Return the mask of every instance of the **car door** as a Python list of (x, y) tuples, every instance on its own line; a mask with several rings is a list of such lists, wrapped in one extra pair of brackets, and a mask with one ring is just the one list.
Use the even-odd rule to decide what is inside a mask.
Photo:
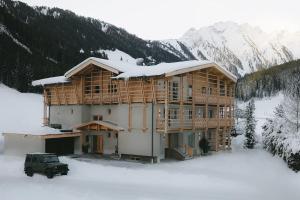
[(35, 165), (34, 163), (35, 169), (35, 171), (38, 172), (42, 172), (43, 168), (42, 164), (43, 166), (43, 158), (41, 156), (37, 156), (35, 162), (34, 161)]

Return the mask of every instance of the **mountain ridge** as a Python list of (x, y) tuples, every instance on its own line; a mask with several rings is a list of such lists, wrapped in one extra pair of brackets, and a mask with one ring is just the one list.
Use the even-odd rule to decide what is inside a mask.
[(300, 48), (298, 47), (300, 44), (300, 32), (290, 33), (283, 31), (268, 33), (264, 32), (260, 27), (256, 26), (254, 27), (246, 23), (242, 24), (238, 24), (234, 22), (228, 21), (226, 22), (218, 22), (210, 26), (202, 27), (198, 29), (192, 28), (185, 32), (183, 36), (177, 40), (185, 45), (188, 50), (198, 59), (206, 58), (221, 64), (231, 71), (238, 75), (242, 76), (249, 73), (275, 65), (281, 64), (287, 62), (300, 58)]

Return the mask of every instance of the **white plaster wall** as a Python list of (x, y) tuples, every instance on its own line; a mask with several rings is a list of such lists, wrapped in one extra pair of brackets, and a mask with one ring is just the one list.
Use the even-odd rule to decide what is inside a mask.
[[(151, 103), (147, 103), (146, 114), (147, 130), (143, 131), (143, 104), (134, 103), (136, 104), (132, 104), (132, 128), (130, 132), (128, 130), (128, 115), (129, 109), (128, 104), (104, 105), (86, 105), (82, 106), (80, 105), (51, 106), (50, 113), (50, 123), (62, 124), (62, 129), (67, 129), (81, 123), (85, 122), (92, 121), (94, 115), (102, 115), (104, 121), (110, 121), (125, 129), (125, 131), (119, 132), (119, 154), (126, 154), (151, 156), (151, 147), (152, 145), (151, 132), (152, 107)], [(154, 142), (153, 147), (154, 145), (153, 155), (156, 156), (164, 157), (164, 150), (160, 149), (163, 147), (162, 142), (163, 138), (161, 134), (155, 133), (155, 129), (156, 125), (154, 124)], [(115, 141), (109, 141), (109, 138), (104, 138), (104, 143), (105, 153), (115, 151), (114, 147)], [(154, 123), (155, 123), (156, 110), (154, 105)]]
[(26, 135), (16, 134), (4, 134), (4, 154), (22, 156), (28, 153), (41, 152), (45, 152), (45, 141), (39, 136)]

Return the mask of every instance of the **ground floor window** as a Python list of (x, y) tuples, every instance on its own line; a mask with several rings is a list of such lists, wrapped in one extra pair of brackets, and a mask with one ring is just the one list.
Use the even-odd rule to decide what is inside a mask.
[(188, 146), (190, 147), (194, 147), (195, 142), (195, 138), (193, 133), (189, 133), (188, 138)]

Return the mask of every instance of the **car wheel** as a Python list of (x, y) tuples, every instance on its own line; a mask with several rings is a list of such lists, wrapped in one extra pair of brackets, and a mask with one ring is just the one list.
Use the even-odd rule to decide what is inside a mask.
[(62, 175), (67, 175), (68, 173), (68, 171), (65, 171), (60, 174)]
[(33, 175), (34, 174), (32, 169), (31, 168), (27, 168), (25, 172), (27, 176), (32, 177)]
[(48, 170), (46, 173), (47, 178), (52, 179), (54, 175), (53, 174), (51, 170)]

